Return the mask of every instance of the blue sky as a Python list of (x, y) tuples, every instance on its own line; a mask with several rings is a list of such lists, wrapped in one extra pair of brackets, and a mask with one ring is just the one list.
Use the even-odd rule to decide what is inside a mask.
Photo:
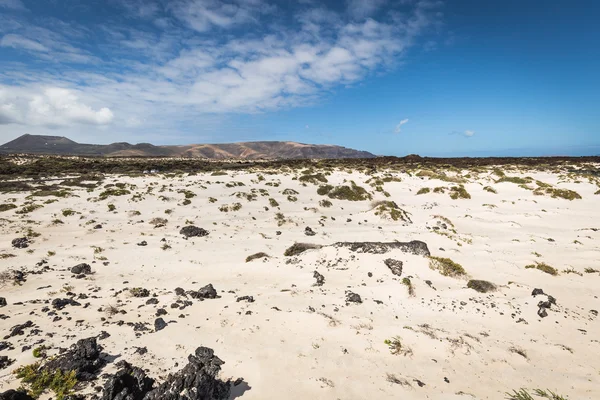
[(233, 0), (0, 0), (0, 143), (25, 133), (67, 136), (81, 142), (105, 143), (120, 141), (175, 144), (261, 140), (281, 140), (337, 144), (387, 155), (473, 156), (514, 155), (600, 154), (600, 27), (600, 6), (598, 1), (435, 0), (301, 1)]

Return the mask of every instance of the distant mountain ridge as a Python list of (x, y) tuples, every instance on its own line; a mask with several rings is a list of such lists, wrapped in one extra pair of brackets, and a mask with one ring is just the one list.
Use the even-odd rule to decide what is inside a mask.
[(147, 143), (132, 144), (125, 142), (121, 142), (104, 145), (78, 143), (65, 137), (26, 134), (0, 146), (0, 154), (13, 154), (18, 153), (35, 154), (88, 156), (127, 157), (178, 157), (220, 159), (288, 159), (311, 158), (372, 158), (376, 156), (371, 153), (333, 145), (323, 145), (307, 144), (285, 141), (266, 141), (213, 144), (202, 144), (158, 146)]

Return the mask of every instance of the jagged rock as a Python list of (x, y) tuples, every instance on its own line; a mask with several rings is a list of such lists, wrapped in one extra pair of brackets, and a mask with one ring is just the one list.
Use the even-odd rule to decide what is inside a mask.
[(74, 306), (80, 306), (82, 305), (78, 302), (72, 299), (67, 298), (59, 299), (61, 298), (57, 298), (52, 301), (52, 305), (54, 309), (62, 310), (65, 306), (69, 305)]
[(7, 303), (6, 298), (2, 297), (0, 297), (0, 307), (8, 306), (7, 305)]
[(151, 390), (154, 384), (154, 379), (147, 377), (144, 371), (138, 367), (134, 367), (125, 361), (121, 361), (115, 364), (121, 368), (118, 372), (111, 376), (105, 383), (103, 390), (102, 400), (142, 400), (145, 394)]
[(359, 304), (362, 303), (362, 299), (361, 299), (360, 295), (357, 294), (350, 291), (346, 293), (346, 302), (349, 303), (351, 302)]
[(304, 234), (308, 236), (312, 236), (316, 235), (316, 231), (315, 233), (310, 227), (306, 227), (305, 230)]
[(88, 381), (94, 379), (98, 372), (106, 363), (101, 357), (101, 347), (97, 345), (95, 336), (77, 341), (69, 350), (59, 355), (57, 358), (51, 360), (42, 367), (43, 370), (52, 371), (61, 370), (64, 374), (72, 370), (76, 372), (76, 376), (79, 381)]
[(146, 301), (146, 305), (155, 305), (159, 303), (159, 300), (156, 298), (151, 298)]
[(143, 241), (136, 244), (139, 246), (147, 246), (147, 241)]
[(384, 264), (389, 268), (394, 275), (401, 276), (403, 267), (403, 262), (399, 260), (389, 258), (385, 260), (384, 259)]
[(82, 263), (71, 268), (71, 273), (78, 275), (81, 274), (91, 274), (92, 272), (90, 264)]
[(155, 331), (156, 332), (157, 332), (167, 327), (167, 323), (161, 318), (157, 318), (154, 323)]
[(325, 277), (317, 271), (314, 271), (313, 276), (316, 280), (315, 286), (322, 286), (325, 282)]
[(332, 245), (335, 247), (343, 247), (348, 248), (353, 252), (377, 254), (383, 254), (395, 249), (397, 249), (403, 252), (418, 255), (427, 256), (431, 255), (425, 242), (414, 240), (409, 242), (339, 242)]
[(16, 361), (13, 359), (11, 359), (6, 356), (0, 356), (0, 370), (2, 370), (13, 364)]
[(23, 238), (19, 238), (13, 239), (11, 243), (13, 247), (21, 249), (23, 248), (27, 248), (29, 245), (29, 239), (26, 237), (21, 237)]
[(34, 400), (34, 398), (28, 395), (26, 392), (22, 391), (18, 391), (11, 389), (7, 391), (6, 392), (0, 393), (0, 400)]
[(250, 303), (254, 302), (254, 300), (253, 296), (241, 296), (243, 297), (238, 297), (236, 300), (236, 302), (244, 301), (244, 300)]
[(172, 375), (164, 382), (155, 389), (146, 394), (143, 400), (223, 400), (229, 397), (231, 384), (229, 380), (225, 382), (216, 378), (224, 362), (215, 355), (212, 349), (204, 347), (197, 347), (195, 354), (188, 357), (189, 363), (180, 371)]
[(216, 289), (214, 288), (212, 284), (208, 284), (200, 289), (196, 292), (190, 292), (191, 297), (193, 298), (208, 299), (214, 299), (218, 297)]
[(187, 238), (192, 237), (202, 237), (206, 236), (210, 233), (209, 232), (202, 228), (197, 227), (192, 225), (189, 225), (182, 228), (179, 233)]
[(175, 294), (179, 296), (181, 296), (185, 295), (185, 290), (182, 288), (179, 287), (175, 289)]
[(4, 339), (6, 339), (19, 335), (23, 335), (24, 333), (24, 329), (29, 328), (33, 326), (33, 322), (29, 320), (29, 321), (26, 322), (12, 327), (9, 335), (4, 337)]
[(8, 349), (10, 350), (14, 349), (14, 348), (10, 342), (4, 341), (2, 342), (0, 342), (0, 351)]
[(142, 288), (134, 288), (130, 290), (130, 292), (133, 296), (134, 297), (141, 298), (150, 296), (150, 293), (148, 289)]
[(471, 280), (467, 282), (467, 287), (481, 293), (485, 293), (490, 292), (497, 290), (497, 286), (494, 284), (488, 281), (482, 280)]
[(535, 288), (532, 292), (532, 296), (542, 295), (545, 294), (543, 290), (538, 288)]
[(155, 314), (158, 318), (158, 316), (166, 315), (167, 313), (167, 311), (165, 309), (161, 308), (157, 310)]

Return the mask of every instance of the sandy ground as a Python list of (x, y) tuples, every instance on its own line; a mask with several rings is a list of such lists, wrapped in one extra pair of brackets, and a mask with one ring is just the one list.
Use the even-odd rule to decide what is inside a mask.
[[(451, 187), (457, 184), (407, 173), (378, 171), (377, 175), (400, 179), (382, 184), (389, 197), (365, 182), (374, 176), (351, 171), (335, 171), (326, 177), (333, 186), (354, 182), (372, 192), (373, 200), (392, 200), (409, 215), (410, 223), (377, 216), (372, 201), (331, 200), (331, 208), (318, 205), (328, 197), (317, 194), (318, 185), (299, 181), (300, 172), (273, 174), (253, 172), (167, 176), (162, 174), (134, 177), (107, 175), (96, 189), (71, 187), (70, 195), (45, 205), (54, 196), (26, 198), (31, 192), (0, 193), (0, 204), (33, 202), (44, 206), (27, 214), (17, 214), (20, 208), (0, 213), (0, 254), (13, 254), (0, 260), (0, 272), (49, 270), (39, 274), (29, 273), (19, 286), (5, 279), (0, 289), (8, 304), (0, 309), (0, 335), (7, 335), (13, 326), (32, 320), (34, 327), (6, 340), (14, 347), (0, 352), (16, 362), (0, 372), (0, 391), (20, 386), (11, 370), (36, 361), (31, 350), (43, 343), (51, 355), (80, 339), (108, 332), (110, 337), (100, 340), (105, 352), (143, 368), (158, 379), (181, 367), (187, 356), (199, 345), (210, 347), (225, 362), (220, 377), (245, 380), (232, 390), (232, 399), (498, 399), (517, 388), (549, 388), (573, 399), (600, 399), (600, 324), (598, 320), (600, 279), (600, 265), (600, 196), (595, 182), (550, 172), (506, 172), (509, 176), (530, 177), (557, 188), (575, 190), (583, 199), (570, 200), (537, 195), (513, 182), (498, 182), (491, 168), (475, 173), (461, 170), (470, 199), (452, 199), (447, 192), (418, 194), (419, 188)], [(432, 256), (449, 258), (463, 266), (469, 276), (448, 277), (430, 268), (430, 258), (395, 250), (382, 254), (364, 254), (331, 245), (286, 258), (284, 251), (296, 242), (330, 245), (342, 241), (388, 242), (415, 240), (426, 242)], [(176, 295), (174, 289), (196, 290), (211, 283), (222, 297), (200, 301)], [(557, 299), (543, 319), (538, 314), (538, 303), (547, 296), (531, 296), (536, 287)], [(55, 298), (68, 298), (69, 291), (82, 306), (67, 306), (62, 310), (41, 311)], [(188, 223), (209, 230), (209, 236), (185, 239), (178, 231)], [(469, 279), (487, 280), (497, 285), (497, 291), (481, 293), (466, 287)], [(99, 199), (107, 184), (123, 183), (130, 194)], [(90, 263), (94, 274), (76, 280), (69, 268), (80, 263)], [(11, 240), (25, 235), (30, 228), (31, 242), (27, 249), (12, 248)], [(402, 276), (395, 276), (383, 261), (389, 258), (403, 261)], [(154, 333), (155, 312), (164, 307), (167, 327)], [(558, 270), (556, 277), (525, 265), (545, 262)], [(403, 348), (395, 355), (384, 341), (398, 338)], [(151, 297), (132, 297), (129, 288), (148, 288)], [(347, 290), (360, 295), (362, 303), (346, 303)], [(271, 257), (245, 261), (247, 255), (265, 251)], [(314, 270), (325, 276), (324, 285), (315, 286)], [(238, 211), (219, 211), (219, 207), (241, 203)], [(167, 218), (166, 225), (154, 228), (152, 218)], [(147, 323), (147, 331), (135, 331), (131, 323)], [(408, 277), (415, 289), (412, 297), (402, 279)], [(111, 315), (105, 311), (111, 305), (127, 313)], [(185, 206), (183, 189), (195, 194)], [(240, 296), (253, 296), (255, 302), (235, 301)], [(293, 188), (296, 201), (281, 192)], [(257, 194), (252, 201), (234, 193)], [(147, 347), (147, 354), (136, 354), (137, 347)], [(145, 304), (154, 295), (159, 304)], [(283, 223), (279, 223), (275, 213), (283, 213)], [(309, 226), (317, 235), (304, 235)], [(489, 184), (497, 193), (482, 189)], [(67, 208), (76, 213), (64, 217)], [(272, 197), (280, 206), (269, 205)], [(187, 299), (192, 304), (179, 309)]]

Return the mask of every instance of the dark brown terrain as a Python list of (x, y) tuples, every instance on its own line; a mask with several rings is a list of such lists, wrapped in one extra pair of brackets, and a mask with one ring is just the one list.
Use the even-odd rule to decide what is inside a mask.
[(175, 157), (221, 159), (246, 159), (251, 160), (270, 159), (329, 158), (372, 158), (376, 156), (366, 151), (361, 151), (333, 145), (321, 145), (307, 144), (285, 141), (270, 141), (248, 142), (217, 144), (201, 144), (158, 146), (147, 143), (132, 144), (124, 142), (115, 143), (104, 145), (78, 143), (65, 137), (36, 135), (25, 134), (14, 140), (0, 146), (0, 154), (34, 154), (57, 155), (123, 157)]

